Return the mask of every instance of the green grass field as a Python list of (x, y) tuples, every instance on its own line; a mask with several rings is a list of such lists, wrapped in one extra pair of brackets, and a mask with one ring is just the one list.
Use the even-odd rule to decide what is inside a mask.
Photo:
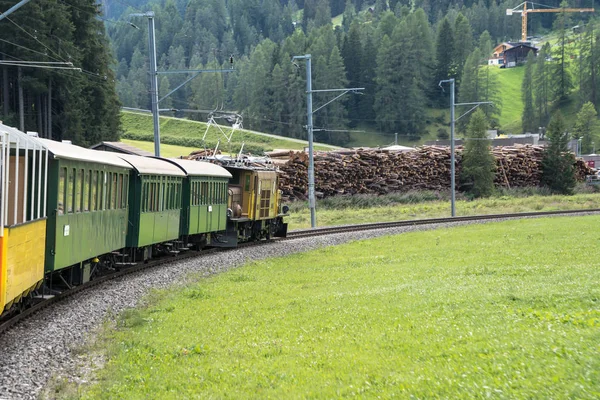
[[(160, 117), (161, 146), (165, 144), (191, 148), (188, 152), (202, 148), (202, 140), (207, 128), (206, 123), (176, 118)], [(245, 142), (245, 149), (256, 154), (275, 149), (301, 149), (307, 146), (306, 142), (298, 140), (290, 140), (284, 137), (261, 135), (244, 130), (237, 130), (232, 137), (232, 151), (236, 152), (241, 144)], [(122, 122), (125, 133), (123, 139), (149, 142), (153, 141), (153, 126), (152, 117), (147, 114), (122, 112)], [(218, 140), (221, 140), (220, 149), (227, 151), (228, 147), (226, 140), (219, 128), (212, 126), (208, 131), (205, 141), (208, 147), (214, 148)], [(315, 150), (329, 150), (337, 147), (323, 144), (315, 143)], [(224, 126), (220, 127), (228, 136), (231, 132), (231, 128)]]
[[(161, 144), (161, 156), (166, 157), (174, 157), (185, 156), (189, 155), (192, 151), (197, 150), (197, 148), (180, 146), (175, 145)], [(119, 140), (126, 144), (128, 144), (142, 150), (148, 151), (154, 154), (154, 143), (145, 141), (139, 141), (124, 139)]]
[(109, 357), (96, 385), (76, 389), (83, 398), (235, 398), (485, 398), (568, 398), (591, 399), (600, 397), (600, 255), (598, 227), (600, 216), (513, 221), (413, 233), (364, 241), (256, 263), (199, 281), (186, 288), (160, 292), (151, 297), (148, 308), (125, 312), (115, 328), (106, 329), (100, 348), (107, 349)]
[(498, 68), (490, 68), (490, 72), (496, 74), (497, 82), (500, 87), (500, 98), (502, 102), (501, 108), (502, 112), (499, 119), (501, 129), (508, 133), (518, 134), (522, 133), (521, 124), (521, 118), (523, 110), (523, 104), (521, 92), (521, 87), (525, 69), (524, 65), (518, 67), (502, 69)]
[[(343, 198), (334, 198), (318, 201), (316, 206), (317, 226), (330, 226), (430, 218), (448, 217), (451, 215), (449, 199), (442, 199), (438, 195), (420, 193), (391, 195), (383, 198), (354, 196)], [(600, 194), (592, 193), (582, 193), (573, 196), (547, 195), (532, 195), (528, 196), (500, 195), (493, 197), (471, 201), (458, 198), (456, 202), (456, 216), (547, 211), (600, 208)], [(291, 205), (290, 215), (287, 219), (290, 230), (310, 228), (310, 214), (307, 202), (298, 202)]]

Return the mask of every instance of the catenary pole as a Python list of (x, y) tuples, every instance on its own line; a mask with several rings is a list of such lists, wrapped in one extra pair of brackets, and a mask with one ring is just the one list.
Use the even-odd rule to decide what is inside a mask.
[[(307, 106), (307, 128), (309, 151), (308, 184), (309, 207), (311, 216), (311, 227), (316, 229), (316, 210), (315, 187), (315, 177), (313, 139), (313, 114), (344, 95), (349, 92), (357, 92), (365, 88), (332, 89), (316, 90), (312, 90), (311, 54), (306, 54), (302, 56), (294, 56), (291, 60), (300, 59), (304, 59), (306, 62), (306, 76)], [(315, 109), (313, 111), (312, 94), (316, 92), (343, 92), (343, 93)]]
[(456, 214), (455, 205), (455, 79), (450, 79), (451, 87), (450, 99), (451, 105), (451, 139), (450, 137), (451, 143), (451, 215), (453, 218)]
[(316, 227), (316, 210), (315, 187), (314, 152), (313, 139), (313, 116), (312, 101), (311, 56), (309, 53), (306, 57), (306, 73), (307, 77), (306, 81), (307, 99), (307, 127), (309, 147), (309, 159), (308, 178), (309, 200), (309, 205), (311, 216), (311, 227)]
[[(481, 102), (459, 103), (455, 103), (455, 79), (453, 78), (446, 80), (439, 81), (439, 86), (442, 87), (442, 83), (450, 83), (450, 141), (451, 163), (451, 215), (452, 217), (456, 216), (456, 209), (455, 204), (456, 200), (455, 191), (455, 150), (455, 125), (458, 120), (468, 114), (479, 106), (486, 104), (492, 104), (492, 102)], [(457, 118), (455, 116), (455, 106), (474, 106), (469, 110)]]
[[(201, 72), (233, 72), (233, 55), (230, 59), (231, 69), (222, 70), (215, 69), (207, 70), (188, 70), (166, 71), (158, 71), (156, 54), (154, 12), (149, 11), (145, 13), (134, 13), (129, 15), (129, 17), (148, 17), (148, 32), (149, 54), (150, 63), (149, 67), (150, 79), (151, 111), (153, 116), (154, 134), (154, 142), (155, 156), (160, 158), (160, 136), (159, 113), (166, 110), (159, 109), (159, 103), (187, 83)], [(179, 73), (195, 73), (196, 75), (189, 79), (167, 94), (163, 98), (159, 99), (158, 84), (158, 73), (162, 74)], [(130, 23), (134, 28), (139, 29), (138, 27)]]
[(153, 118), (154, 132), (154, 148), (156, 157), (160, 157), (160, 132), (158, 102), (158, 90), (156, 53), (155, 32), (154, 13), (149, 11), (146, 15), (148, 19), (149, 38), (150, 76), (150, 92)]

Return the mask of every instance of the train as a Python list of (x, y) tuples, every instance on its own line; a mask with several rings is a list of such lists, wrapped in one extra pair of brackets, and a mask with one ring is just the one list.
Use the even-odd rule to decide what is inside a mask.
[(236, 247), (239, 243), (286, 236), (288, 207), (282, 204), (278, 170), (271, 163), (247, 157), (212, 156), (201, 161), (139, 156), (87, 149), (69, 143), (40, 138), (0, 123), (0, 316), (5, 317), (35, 302), (85, 283), (105, 273), (148, 261), (155, 257), (211, 247)]

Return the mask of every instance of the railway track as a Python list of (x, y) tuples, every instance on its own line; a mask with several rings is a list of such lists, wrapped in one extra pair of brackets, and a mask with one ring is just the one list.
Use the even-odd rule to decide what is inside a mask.
[(481, 221), (497, 219), (516, 219), (530, 217), (538, 217), (558, 215), (565, 215), (576, 214), (585, 212), (592, 213), (599, 213), (600, 209), (589, 209), (585, 210), (550, 211), (540, 212), (530, 212), (506, 214), (497, 214), (466, 216), (437, 218), (399, 221), (340, 226), (298, 230), (288, 232), (287, 237), (280, 240), (290, 240), (309, 237), (333, 234), (369, 230), (386, 229), (400, 227), (423, 225), (434, 225), (454, 222), (477, 221)]
[[(558, 215), (568, 215), (582, 213), (600, 213), (600, 209), (590, 209), (586, 210), (553, 211), (545, 212), (532, 212), (509, 214), (502, 214), (467, 216), (425, 219), (351, 225), (298, 230), (288, 232), (287, 237), (253, 243), (248, 243), (238, 246), (237, 248), (249, 246), (263, 245), (275, 241), (284, 241), (333, 234), (411, 226), (444, 224), (453, 222), (480, 221), (509, 218), (516, 219), (528, 217), (538, 217)], [(30, 316), (50, 306), (82, 291), (109, 281), (150, 268), (154, 268), (167, 263), (205, 256), (224, 249), (213, 248), (201, 251), (190, 251), (178, 254), (176, 258), (166, 256), (150, 262), (132, 266), (110, 274), (103, 276), (42, 301), (24, 310), (7, 320), (0, 322), (0, 335), (9, 329)]]

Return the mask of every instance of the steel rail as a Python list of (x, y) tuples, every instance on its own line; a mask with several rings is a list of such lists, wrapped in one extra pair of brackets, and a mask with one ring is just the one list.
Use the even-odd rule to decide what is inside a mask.
[(577, 210), (549, 211), (502, 214), (477, 215), (467, 216), (435, 218), (397, 221), (390, 222), (370, 223), (354, 225), (347, 225), (310, 229), (296, 230), (288, 232), (287, 237), (281, 239), (286, 240), (290, 240), (308, 237), (340, 233), (369, 230), (387, 229), (397, 227), (424, 225), (433, 225), (456, 222), (475, 221), (482, 221), (496, 219), (516, 219), (530, 217), (538, 217), (558, 215), (567, 215), (585, 213), (600, 213), (600, 209), (579, 209)]
[(200, 258), (219, 251), (240, 249), (240, 248), (309, 237), (369, 230), (377, 230), (398, 227), (425, 225), (436, 225), (455, 222), (482, 221), (496, 219), (517, 219), (529, 217), (535, 217), (568, 215), (584, 213), (600, 213), (600, 209), (581, 209), (577, 210), (533, 212), (506, 214), (475, 215), (471, 216), (451, 217), (398, 221), (339, 226), (289, 231), (286, 238), (279, 238), (265, 241), (245, 243), (231, 249), (214, 248), (198, 251), (191, 250), (173, 257), (165, 256), (149, 262), (125, 268), (113, 273), (105, 275), (44, 300), (26, 309), (7, 320), (0, 323), (0, 335), (40, 311), (54, 304), (64, 300), (84, 290), (121, 277), (172, 262), (195, 258)]

